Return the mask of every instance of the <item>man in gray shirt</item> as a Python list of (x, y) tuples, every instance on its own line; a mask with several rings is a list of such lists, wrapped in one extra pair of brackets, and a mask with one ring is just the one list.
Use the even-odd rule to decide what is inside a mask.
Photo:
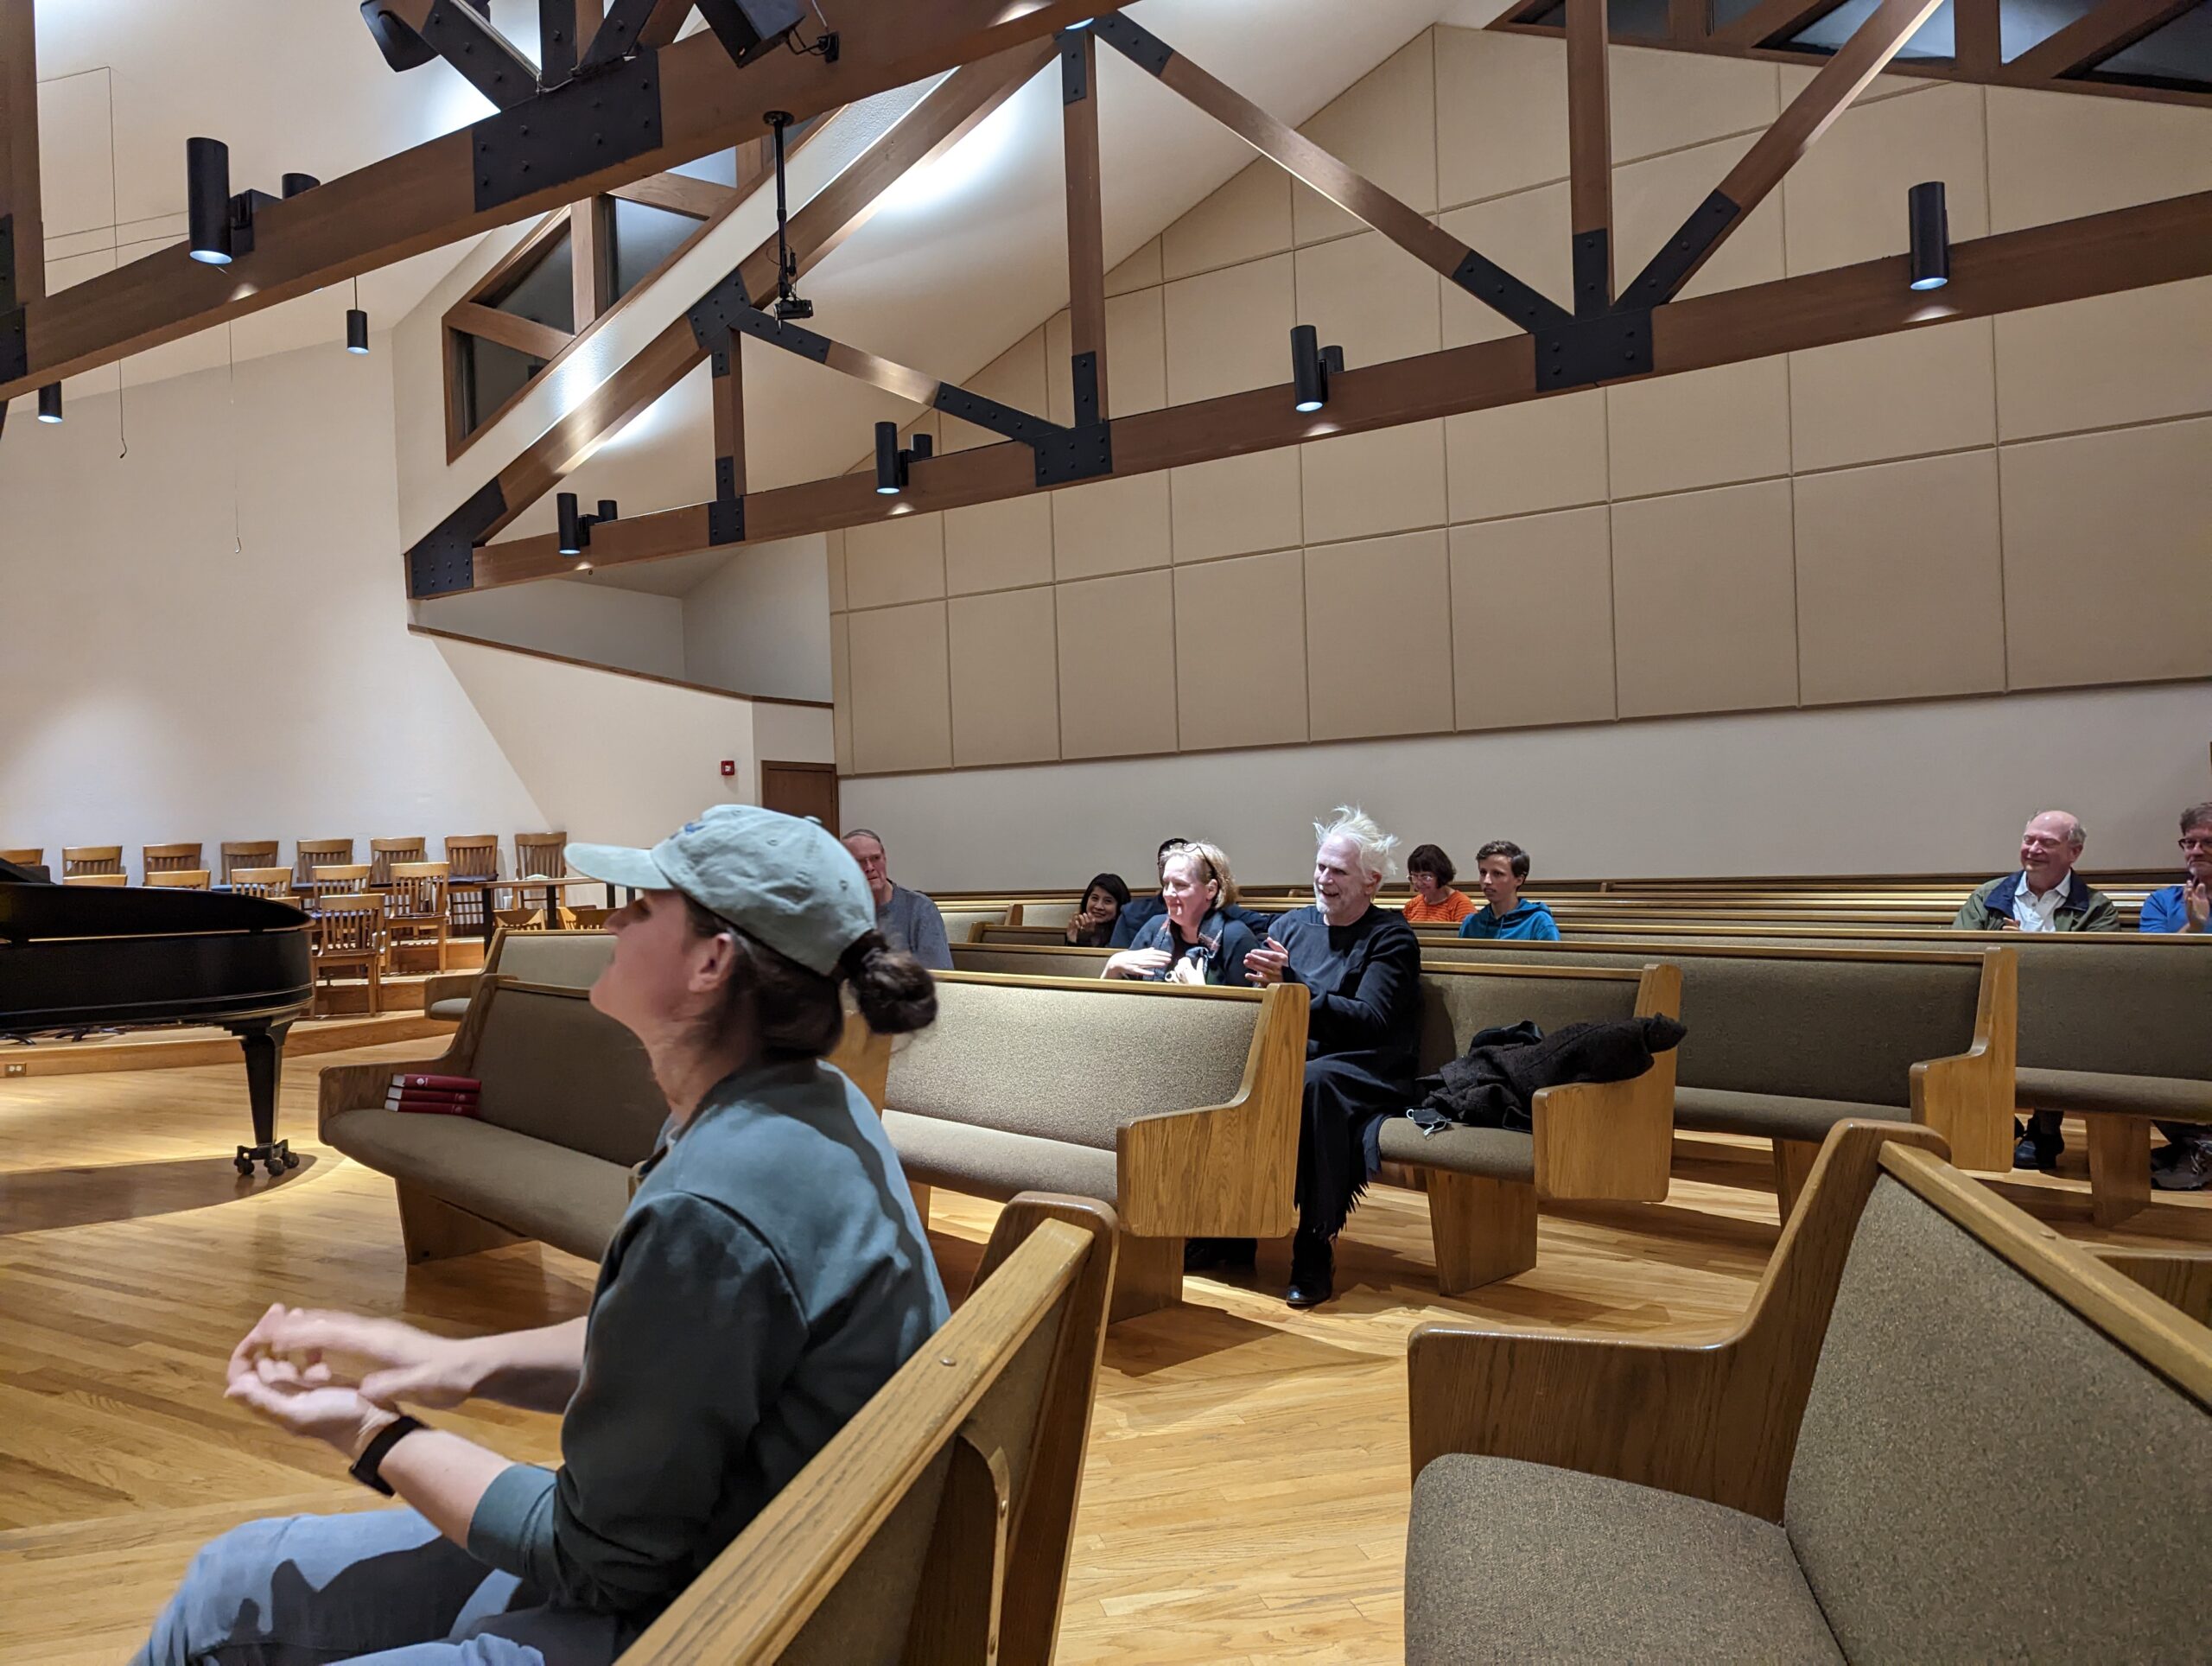
[(893, 884), (888, 878), (886, 848), (879, 834), (861, 828), (844, 836), (843, 842), (861, 868), (875, 904), (877, 927), (893, 949), (911, 953), (929, 970), (950, 971), (953, 967), (946, 931), (938, 908), (928, 896)]

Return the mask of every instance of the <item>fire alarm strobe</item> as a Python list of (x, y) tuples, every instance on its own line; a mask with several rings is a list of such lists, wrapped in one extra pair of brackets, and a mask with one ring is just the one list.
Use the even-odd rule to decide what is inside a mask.
[(734, 760), (722, 760), (720, 764), (720, 773), (724, 777), (734, 777), (736, 772)]

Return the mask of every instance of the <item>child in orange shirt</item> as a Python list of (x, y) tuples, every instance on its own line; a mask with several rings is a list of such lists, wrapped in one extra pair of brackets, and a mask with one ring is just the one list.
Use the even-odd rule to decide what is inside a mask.
[(1406, 903), (1403, 917), (1410, 924), (1457, 924), (1476, 910), (1467, 895), (1451, 887), (1457, 872), (1449, 857), (1434, 844), (1421, 844), (1408, 858), (1408, 880), (1414, 893)]

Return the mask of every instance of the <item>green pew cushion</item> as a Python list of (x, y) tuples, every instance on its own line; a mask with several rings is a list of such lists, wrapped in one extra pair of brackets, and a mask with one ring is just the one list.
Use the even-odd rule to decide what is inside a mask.
[(378, 1108), (349, 1110), (333, 1117), (323, 1131), (327, 1142), (347, 1155), (403, 1182), (412, 1181), (459, 1207), (519, 1233), (596, 1262), (627, 1206), (630, 1191), (628, 1167), (473, 1118), (393, 1112)]
[(1682, 1086), (1675, 1094), (1675, 1122), (1679, 1129), (1819, 1142), (1836, 1122), (1847, 1118), (1910, 1122), (1910, 1110), (1893, 1105)]
[(1435, 1167), (1504, 1181), (1534, 1184), (1534, 1141), (1530, 1135), (1494, 1129), (1455, 1127), (1427, 1134), (1406, 1116), (1386, 1118), (1380, 1129), (1380, 1153), (1386, 1160)]
[(1726, 1507), (1649, 1487), (1518, 1460), (1456, 1453), (1433, 1460), (1415, 1480), (1408, 1527), (1405, 1610), (1405, 1659), (1413, 1666), (1470, 1662), (1840, 1662), (1842, 1658), (1781, 1527)]
[(2212, 1122), (2212, 1083), (2180, 1078), (2043, 1069), (2020, 1068), (2016, 1074), (2016, 1098), (2020, 1104), (2038, 1109), (2154, 1116), (2162, 1119)]
[(969, 1124), (887, 1108), (882, 1119), (908, 1180), (919, 1184), (941, 1186), (969, 1195), (1008, 1199), (1024, 1190), (1036, 1189), (1116, 1201), (1118, 1166), (1116, 1153), (1064, 1141)]

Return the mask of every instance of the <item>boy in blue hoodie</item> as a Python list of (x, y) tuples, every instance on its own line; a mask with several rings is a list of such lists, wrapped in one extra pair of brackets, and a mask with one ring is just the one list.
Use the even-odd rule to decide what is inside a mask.
[(1539, 901), (1520, 901), (1519, 892), (1531, 868), (1527, 853), (1510, 841), (1498, 840), (1484, 844), (1477, 854), (1480, 886), (1488, 905), (1463, 920), (1458, 934), (1463, 938), (1558, 941), (1560, 934), (1548, 906)]

